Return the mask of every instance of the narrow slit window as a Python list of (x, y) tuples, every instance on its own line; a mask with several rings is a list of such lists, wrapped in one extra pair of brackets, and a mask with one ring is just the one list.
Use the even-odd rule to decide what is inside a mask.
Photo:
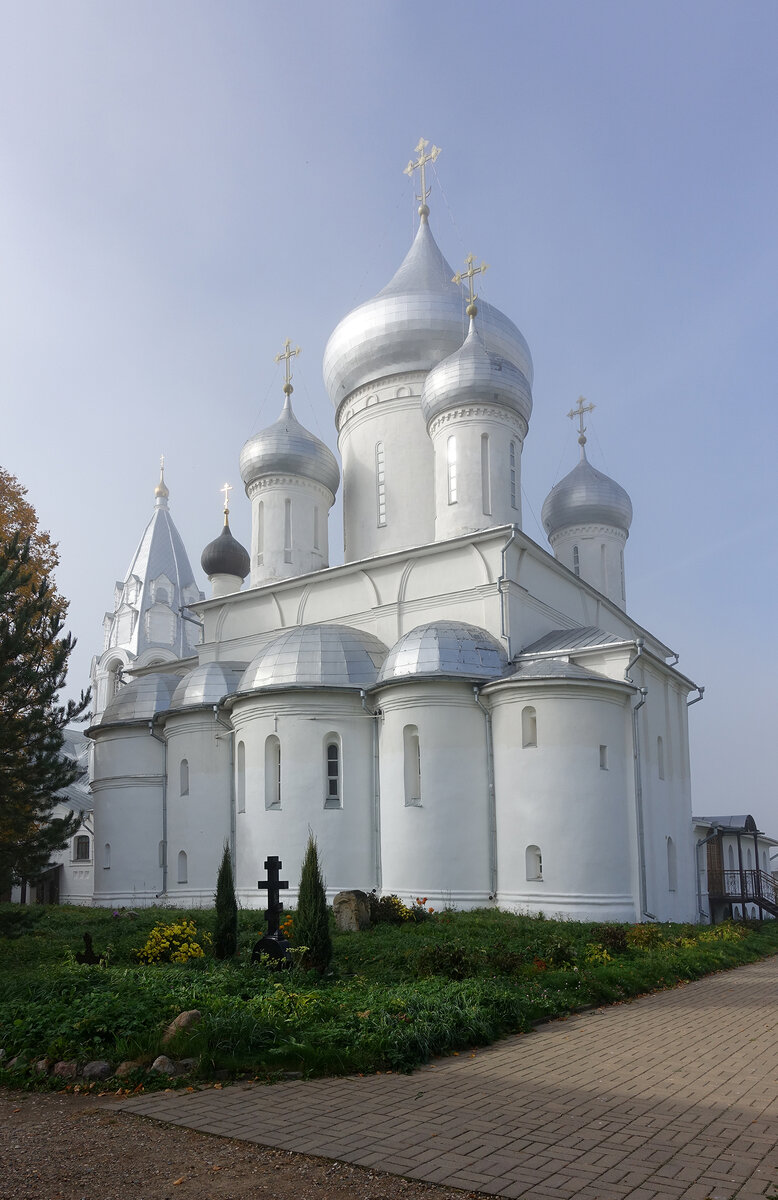
[(103, 869), (110, 869), (111, 865), (111, 847), (110, 843), (105, 843), (103, 857)]
[(450, 436), (447, 442), (447, 471), (448, 493), (448, 503), (453, 504), (457, 502), (457, 456), (456, 437)]
[(264, 502), (260, 501), (258, 506), (257, 515), (258, 548), (257, 561), (260, 566), (263, 562), (264, 552)]
[(482, 510), (485, 515), (491, 515), (491, 495), (489, 434), (482, 434), (481, 439), (481, 469), (482, 491)]
[(607, 745), (600, 744), (599, 750), (600, 770), (608, 770), (608, 750)]
[(580, 563), (579, 548), (577, 545), (573, 547), (573, 568), (575, 576), (580, 576)]
[(668, 883), (668, 890), (672, 892), (676, 891), (677, 885), (677, 857), (675, 844), (672, 837), (667, 836), (667, 861)]
[(522, 748), (537, 747), (537, 717), (535, 708), (532, 706), (526, 706), (522, 711), (521, 717), (522, 729)]
[(238, 743), (237, 752), (237, 804), (238, 812), (243, 813), (246, 811), (246, 784), (245, 761), (245, 745), (242, 741)]
[(178, 855), (178, 871), (177, 882), (180, 884), (184, 884), (188, 882), (188, 865), (186, 852), (182, 850)]
[(516, 443), (511, 440), (509, 448), (510, 495), (510, 504), (513, 509), (517, 509), (517, 498)]
[(408, 725), (403, 729), (404, 752), (404, 770), (405, 806), (421, 806), (421, 771), (420, 742), (418, 728), (414, 725)]
[(624, 551), (620, 549), (620, 575), (621, 595), (623, 602), (625, 599), (625, 584), (624, 561)]
[(313, 546), (315, 550), (319, 550), (319, 509), (318, 505), (315, 505), (313, 511)]
[(659, 779), (664, 780), (665, 776), (665, 764), (663, 738), (660, 735), (657, 739), (657, 767)]
[(527, 881), (542, 881), (543, 877), (543, 869), (542, 854), (540, 848), (536, 845), (528, 845), (525, 852), (526, 875)]
[(284, 510), (284, 563), (292, 563), (292, 505), (290, 499), (286, 499)]
[(181, 797), (189, 795), (189, 767), (188, 760), (185, 758), (181, 760), (180, 767), (180, 789), (179, 793)]
[(377, 442), (375, 450), (376, 492), (377, 514), (377, 527), (386, 527), (386, 492), (384, 443)]
[(279, 737), (275, 734), (268, 737), (265, 744), (265, 809), (281, 809), (281, 750)]
[(329, 734), (325, 740), (325, 768), (326, 772), (325, 785), (325, 808), (342, 808), (341, 771), (341, 752), (340, 741), (337, 735)]

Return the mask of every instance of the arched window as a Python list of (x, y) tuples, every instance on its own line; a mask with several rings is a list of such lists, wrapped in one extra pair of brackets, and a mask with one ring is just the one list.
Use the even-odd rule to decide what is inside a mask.
[(620, 574), (621, 594), (622, 600), (625, 600), (625, 583), (624, 560), (624, 554), (623, 549), (620, 552)]
[(314, 504), (313, 515), (313, 548), (318, 551), (319, 548), (319, 506)]
[(180, 761), (180, 789), (179, 793), (181, 797), (189, 795), (189, 767), (188, 760), (185, 758)]
[(74, 840), (74, 859), (77, 861), (89, 861), (90, 857), (90, 838), (86, 835), (78, 835)]
[(510, 504), (513, 509), (518, 509), (517, 498), (516, 447), (516, 442), (511, 441), (509, 448), (509, 463), (510, 485)]
[(340, 740), (337, 734), (331, 733), (326, 736), (324, 741), (325, 757), (325, 791), (324, 806), (329, 809), (342, 807), (341, 766), (341, 753)]
[(245, 745), (242, 741), (238, 743), (237, 752), (237, 806), (238, 812), (244, 813), (246, 809), (246, 790), (245, 767)]
[(527, 881), (541, 881), (543, 878), (543, 871), (542, 854), (540, 848), (536, 845), (528, 845), (525, 852), (526, 876)]
[(728, 847), (727, 853), (728, 869), (733, 870), (735, 869), (735, 865), (734, 850), (731, 842)]
[(188, 875), (188, 870), (187, 855), (185, 851), (181, 850), (178, 855), (178, 875), (177, 882), (180, 884), (184, 884), (188, 882), (187, 873)]
[(292, 504), (290, 499), (286, 499), (284, 506), (284, 563), (292, 563)]
[(265, 744), (265, 809), (281, 809), (281, 752), (280, 741), (277, 735), (273, 734), (267, 737)]
[(761, 853), (762, 863), (762, 870), (767, 871), (768, 870), (767, 857), (766, 851), (764, 848)]
[(657, 767), (659, 779), (663, 780), (665, 777), (665, 766), (664, 755), (663, 738), (660, 736), (657, 737)]
[(522, 748), (537, 747), (537, 720), (536, 711), (533, 706), (526, 706), (522, 711), (521, 717), (522, 729)]
[(448, 495), (448, 503), (453, 504), (457, 502), (457, 454), (456, 439), (454, 436), (450, 436), (447, 441), (447, 473)]
[(481, 471), (482, 493), (482, 510), (485, 515), (491, 515), (491, 493), (490, 470), (489, 434), (481, 434)]
[(264, 502), (260, 501), (258, 505), (257, 514), (257, 561), (260, 566), (263, 563), (264, 551)]
[(677, 857), (675, 844), (672, 837), (668, 836), (666, 845), (667, 859), (668, 891), (674, 892), (677, 887)]
[(600, 745), (599, 751), (600, 770), (608, 770), (608, 750), (607, 745)]
[(103, 855), (103, 869), (110, 869), (111, 865), (111, 847), (110, 843), (105, 843)]
[(384, 446), (383, 442), (377, 442), (375, 449), (376, 492), (377, 514), (377, 527), (386, 527), (386, 497), (385, 474), (385, 457)]
[(418, 728), (414, 725), (406, 725), (403, 731), (404, 761), (404, 782), (405, 806), (419, 806), (421, 802), (421, 773), (420, 744)]
[(580, 563), (579, 548), (576, 544), (573, 548), (573, 568), (575, 576), (580, 576)]
[(122, 664), (120, 660), (115, 660), (108, 666), (108, 676), (106, 698), (106, 704), (118, 693), (123, 684), (122, 671)]

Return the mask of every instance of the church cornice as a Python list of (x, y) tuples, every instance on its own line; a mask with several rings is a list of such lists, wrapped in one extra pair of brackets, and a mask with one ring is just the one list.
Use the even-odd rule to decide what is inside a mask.
[(334, 503), (334, 496), (328, 488), (316, 481), (301, 476), (289, 474), (267, 474), (251, 482), (246, 488), (247, 497), (252, 500), (261, 493), (277, 488), (292, 488), (311, 491), (320, 496), (330, 508)]
[(549, 542), (554, 550), (562, 540), (573, 537), (586, 537), (611, 536), (625, 544), (628, 537), (628, 532), (615, 526), (602, 524), (579, 524), (565, 526), (549, 537)]
[(516, 430), (522, 443), (528, 432), (528, 423), (518, 414), (504, 406), (498, 405), (461, 405), (436, 415), (428, 426), (429, 437), (433, 438), (440, 429), (455, 423), (486, 421), (494, 421), (502, 425), (506, 425)]
[(420, 406), (421, 388), (427, 373), (418, 371), (400, 373), (396, 375), (386, 376), (363, 385), (354, 391), (342, 401), (336, 413), (336, 429), (340, 433), (346, 425), (357, 417), (370, 415), (370, 410), (377, 407), (416, 408)]

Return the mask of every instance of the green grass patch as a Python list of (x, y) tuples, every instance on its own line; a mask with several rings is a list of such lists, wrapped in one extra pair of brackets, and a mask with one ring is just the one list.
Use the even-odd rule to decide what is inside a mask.
[[(413, 1069), (431, 1057), (475, 1047), (585, 1007), (621, 1001), (778, 952), (778, 922), (717, 928), (673, 925), (626, 927), (538, 919), (490, 910), (441, 914), (419, 923), (379, 925), (361, 934), (334, 934), (333, 967), (323, 978), (298, 970), (276, 973), (249, 965), (250, 950), (261, 926), (261, 913), (241, 910), (238, 960), (220, 963), (209, 954), (185, 963), (139, 964), (137, 955), (157, 923), (193, 919), (199, 934), (213, 933), (214, 911), (138, 910), (136, 914), (97, 909), (0, 905), (0, 1046), (5, 1052), (4, 1064), (21, 1055), (15, 1070), (0, 1067), (0, 1080), (19, 1086), (37, 1079), (28, 1065), (38, 1060), (138, 1059), (147, 1065), (160, 1052), (163, 1029), (182, 1010), (199, 1008), (203, 1021), (178, 1037), (168, 1052), (197, 1059), (201, 1078), (218, 1071), (271, 1077), (283, 1071), (324, 1074)], [(74, 961), (87, 929), (106, 966), (81, 966)], [(44, 1076), (41, 1087), (59, 1084)]]

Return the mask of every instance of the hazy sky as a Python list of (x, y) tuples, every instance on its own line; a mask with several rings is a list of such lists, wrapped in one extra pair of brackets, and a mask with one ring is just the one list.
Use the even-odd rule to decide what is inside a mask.
[[(529, 341), (535, 364), (534, 411), (523, 457), (524, 529), (546, 546), (536, 519), (548, 490), (576, 461), (575, 431), (565, 415), (581, 393), (598, 406), (590, 421), (589, 459), (628, 488), (636, 512), (626, 555), (629, 612), (681, 654), (679, 668), (706, 687), (706, 699), (691, 710), (694, 807), (699, 814), (750, 812), (778, 837), (772, 721), (776, 719), (776, 525), (778, 193), (778, 6), (773, 2), (521, 2), (317, 2), (0, 0), (0, 462), (20, 479), (62, 552), (58, 584), (71, 603), (69, 625), (80, 641), (70, 668), (72, 691), (87, 683), (90, 657), (102, 649), (102, 618), (152, 510), (159, 454), (165, 451), (172, 512), (204, 589), (199, 552), (220, 531), (220, 485), (234, 483), (232, 529), (246, 543), (250, 513), (236, 466), (241, 445), (280, 412), (282, 374), (272, 361), (287, 335), (300, 345), (294, 397), (298, 418), (335, 449), (333, 414), (320, 377), (323, 346), (340, 317), (387, 282), (408, 248), (415, 224), (411, 185), (402, 170), (421, 134), (443, 148), (433, 179), (431, 227), (455, 267), (471, 250), (491, 265), (480, 292), (514, 319)], [(332, 562), (341, 561), (340, 512), (331, 525)]]

